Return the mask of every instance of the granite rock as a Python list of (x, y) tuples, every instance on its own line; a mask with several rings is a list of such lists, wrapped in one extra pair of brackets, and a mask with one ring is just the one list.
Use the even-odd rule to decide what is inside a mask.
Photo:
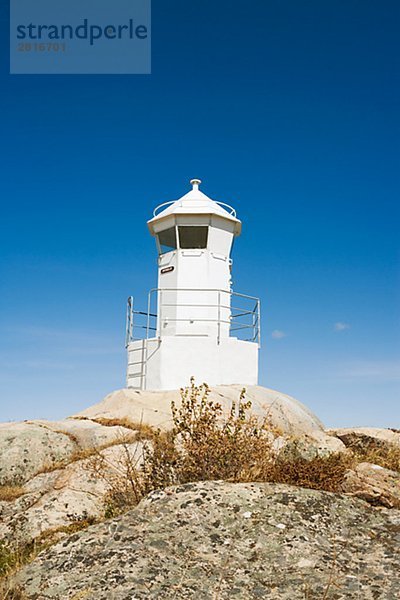
[(6, 423), (0, 424), (0, 485), (13, 484), (23, 484), (37, 474), (55, 466), (59, 463), (66, 463), (79, 452), (113, 443), (125, 435), (130, 435), (131, 431), (118, 426), (112, 427), (106, 427), (89, 420), (67, 419), (58, 422), (44, 421), (27, 421), (19, 423)]
[[(323, 424), (307, 407), (295, 399), (283, 393), (259, 386), (246, 386), (245, 399), (251, 401), (251, 414), (258, 418), (260, 422), (265, 420), (285, 438), (302, 438), (304, 443), (311, 442), (315, 448), (320, 447), (322, 454), (344, 450), (344, 444), (334, 436), (328, 435), (324, 430)], [(126, 419), (135, 423), (140, 423), (164, 430), (172, 428), (171, 402), (174, 401), (178, 406), (180, 401), (180, 390), (159, 392), (128, 389), (122, 389), (114, 392), (105, 397), (103, 401), (79, 413), (76, 417), (94, 420), (109, 420), (118, 419), (122, 421)], [(221, 404), (225, 414), (229, 413), (233, 402), (237, 403), (243, 386), (239, 385), (220, 385), (211, 388), (210, 399)]]
[(400, 512), (395, 510), (375, 510), (357, 498), (283, 485), (260, 483), (238, 484), (223, 482), (201, 482), (153, 492), (134, 509), (115, 519), (94, 525), (63, 540), (39, 556), (16, 575), (11, 585), (21, 590), (27, 600), (72, 600), (80, 597), (89, 600), (179, 599), (218, 600), (267, 598), (273, 600), (303, 600), (307, 598), (390, 600), (400, 597), (400, 553)]
[(398, 430), (387, 429), (367, 427), (359, 427), (355, 428), (345, 428), (326, 430), (329, 435), (334, 436), (341, 440), (348, 448), (350, 446), (355, 447), (360, 446), (364, 447), (373, 446), (396, 446), (400, 448), (400, 431)]
[(380, 465), (365, 463), (360, 463), (353, 469), (348, 471), (343, 482), (343, 491), (363, 499), (374, 505), (400, 508), (400, 473), (384, 468)]
[[(63, 468), (36, 475), (24, 486), (24, 494), (13, 502), (0, 502), (0, 540), (11, 547), (31, 541), (44, 533), (59, 529), (86, 518), (99, 519), (104, 518), (105, 511), (104, 496), (120, 479), (120, 473), (124, 471), (128, 452), (130, 463), (139, 465), (142, 457), (142, 442), (135, 442), (129, 444), (113, 445), (87, 458), (71, 462)], [(95, 467), (101, 459), (101, 470)]]

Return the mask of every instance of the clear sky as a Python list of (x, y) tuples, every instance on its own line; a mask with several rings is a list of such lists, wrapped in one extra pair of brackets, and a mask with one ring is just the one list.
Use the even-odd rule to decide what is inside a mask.
[(190, 177), (201, 177), (205, 194), (235, 206), (244, 229), (234, 249), (234, 289), (261, 297), (263, 314), (260, 384), (289, 393), (308, 405), (329, 426), (362, 425), (400, 427), (399, 268), (400, 115), (399, 48), (400, 4), (395, 0), (336, 0), (332, 2), (287, 0), (153, 0), (153, 68), (150, 76), (9, 76), (8, 71), (8, 9), (1, 3), (0, 159), (0, 420), (61, 417), (82, 409), (125, 384), (124, 326), (126, 297), (131, 294), (144, 306), (147, 290), (156, 284), (156, 249), (145, 225), (155, 205), (185, 194)]

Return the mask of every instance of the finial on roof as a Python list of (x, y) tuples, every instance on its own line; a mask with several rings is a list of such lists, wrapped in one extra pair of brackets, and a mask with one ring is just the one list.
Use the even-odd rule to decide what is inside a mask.
[(193, 190), (198, 190), (199, 188), (200, 183), (201, 185), (201, 180), (199, 179), (192, 179), (191, 178), (190, 183), (193, 187)]

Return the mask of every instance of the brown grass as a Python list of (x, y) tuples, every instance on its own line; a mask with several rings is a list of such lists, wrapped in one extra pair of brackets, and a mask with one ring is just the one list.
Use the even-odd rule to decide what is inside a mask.
[(21, 590), (9, 587), (9, 577), (26, 564), (32, 561), (40, 552), (56, 543), (62, 535), (70, 535), (86, 528), (96, 522), (96, 518), (85, 514), (78, 516), (70, 515), (71, 523), (70, 524), (46, 530), (39, 536), (33, 540), (20, 544), (16, 543), (11, 547), (0, 540), (0, 597), (15, 600), (24, 598)]
[(131, 443), (137, 440), (138, 437), (125, 434), (115, 438), (114, 440), (100, 445), (78, 450), (70, 455), (61, 460), (46, 464), (40, 469), (37, 474), (49, 473), (58, 470), (62, 469), (73, 463), (93, 457), (102, 451), (113, 446)]
[(400, 472), (400, 446), (393, 444), (381, 443), (378, 441), (372, 441), (370, 442), (361, 444), (357, 442), (349, 447), (357, 463), (366, 462), (378, 465), (390, 470)]
[(77, 416), (73, 419), (80, 420), (87, 420), (108, 427), (113, 427), (118, 426), (123, 428), (132, 430), (140, 436), (139, 439), (151, 439), (154, 435), (156, 430), (152, 427), (150, 425), (144, 424), (141, 422), (134, 421), (127, 417), (113, 418), (100, 417), (96, 418), (91, 418), (83, 416)]
[(71, 522), (70, 524), (49, 529), (43, 532), (40, 536), (35, 539), (35, 544), (40, 550), (53, 544), (59, 540), (61, 534), (71, 535), (84, 529), (97, 522), (95, 517), (85, 514), (84, 515), (71, 517)]
[(282, 483), (307, 488), (332, 492), (340, 492), (346, 471), (354, 466), (354, 460), (349, 454), (339, 453), (323, 457), (316, 457), (310, 460), (299, 457), (294, 461), (289, 459), (277, 459), (270, 464), (265, 470), (260, 472), (258, 477), (256, 472), (253, 476), (250, 472), (247, 481), (267, 481), (275, 483)]
[(49, 473), (58, 470), (62, 469), (72, 463), (93, 457), (103, 450), (116, 445), (132, 443), (136, 441), (154, 438), (155, 432), (151, 426), (135, 422), (127, 418), (115, 419), (102, 418), (94, 419), (90, 419), (86, 417), (74, 417), (74, 419), (81, 420), (89, 420), (103, 426), (110, 427), (118, 426), (133, 431), (134, 435), (123, 433), (111, 441), (100, 445), (87, 448), (82, 448), (78, 437), (69, 432), (61, 430), (55, 430), (55, 433), (66, 435), (77, 447), (77, 450), (70, 455), (62, 459), (47, 463), (40, 470), (37, 474)]
[(63, 435), (69, 438), (72, 443), (78, 447), (80, 447), (80, 442), (78, 437), (72, 433), (68, 431), (55, 429), (55, 430), (49, 429), (51, 428), (46, 427), (46, 428), (55, 433)]
[(136, 440), (151, 439), (155, 436), (155, 432), (154, 428), (149, 425), (138, 422), (133, 421), (126, 417), (121, 418), (115, 418), (111, 419), (107, 418), (101, 418), (91, 419), (92, 421), (104, 426), (110, 427), (119, 426), (134, 431), (136, 434)]
[(24, 487), (17, 485), (4, 485), (0, 487), (0, 501), (10, 502), (15, 500), (21, 496), (25, 493)]
[(5, 600), (28, 600), (27, 597), (23, 591), (19, 586), (17, 587), (11, 587), (7, 586), (5, 587), (3, 586), (0, 590), (3, 594), (2, 599)]

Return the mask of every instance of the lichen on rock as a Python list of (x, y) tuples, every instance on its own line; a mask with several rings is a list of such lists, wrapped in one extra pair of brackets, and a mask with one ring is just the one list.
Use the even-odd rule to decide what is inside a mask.
[(375, 510), (359, 500), (340, 495), (282, 485), (262, 483), (235, 484), (226, 482), (200, 482), (153, 492), (134, 509), (118, 518), (91, 527), (64, 540), (41, 554), (17, 575), (13, 584), (21, 587), (28, 600), (70, 600), (77, 597), (100, 600), (150, 599), (155, 598), (237, 599), (269, 598), (278, 600), (298, 600), (306, 598), (342, 598), (370, 600), (399, 598), (400, 592), (400, 556), (398, 551), (400, 534), (400, 517), (397, 511)]

